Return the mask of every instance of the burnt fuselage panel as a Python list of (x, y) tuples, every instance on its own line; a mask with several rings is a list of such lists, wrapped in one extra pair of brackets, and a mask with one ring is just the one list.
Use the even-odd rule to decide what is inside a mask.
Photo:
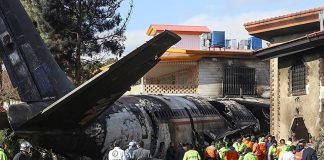
[[(158, 157), (163, 157), (170, 142), (179, 143), (202, 143), (206, 137), (212, 140), (221, 138), (230, 134), (238, 130), (230, 122), (223, 117), (216, 108), (203, 98), (182, 96), (141, 95), (127, 96), (122, 97), (106, 110), (94, 121), (86, 127), (57, 135), (54, 139), (50, 136), (44, 135), (41, 144), (52, 144), (44, 147), (51, 148), (60, 153), (69, 152), (72, 154), (84, 155), (98, 159), (107, 156), (108, 152), (112, 149), (112, 145), (115, 140), (120, 140), (124, 148), (129, 142), (134, 140), (136, 141), (143, 140), (145, 148), (150, 149), (153, 156)], [(242, 119), (239, 126), (252, 125), (256, 125), (258, 121), (254, 121)]]

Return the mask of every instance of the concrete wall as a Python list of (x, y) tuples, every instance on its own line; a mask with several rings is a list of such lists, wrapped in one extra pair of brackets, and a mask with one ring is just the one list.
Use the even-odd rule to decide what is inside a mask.
[(282, 138), (287, 139), (291, 134), (291, 128), (294, 118), (301, 117), (303, 118), (308, 131), (312, 136), (316, 136), (319, 134), (321, 122), (321, 118), (323, 115), (321, 110), (322, 106), (320, 99), (320, 76), (321, 72), (320, 68), (322, 68), (320, 64), (322, 63), (319, 57), (321, 53), (314, 53), (313, 51), (309, 51), (300, 55), (305, 60), (306, 70), (307, 68), (306, 77), (306, 93), (304, 94), (293, 96), (289, 90), (290, 86), (289, 70), (297, 56), (296, 55), (289, 57), (280, 58), (278, 61), (278, 69), (277, 76), (275, 69), (271, 71), (272, 76), (277, 77), (277, 82), (275, 81), (271, 84), (273, 93), (271, 100), (273, 100), (271, 104), (272, 120), (271, 124), (276, 125), (271, 128), (273, 133), (277, 136), (277, 139)]
[(200, 47), (200, 36), (198, 35), (179, 35), (182, 39), (176, 44), (173, 46), (177, 48), (194, 49), (199, 49)]
[(264, 91), (269, 90), (270, 81), (269, 76), (269, 61), (252, 60), (242, 59), (237, 59), (215, 58), (204, 58), (199, 61), (198, 89), (198, 95), (206, 97), (223, 97), (223, 81), (225, 68), (229, 66), (246, 67), (255, 68), (256, 70), (257, 95), (262, 95)]

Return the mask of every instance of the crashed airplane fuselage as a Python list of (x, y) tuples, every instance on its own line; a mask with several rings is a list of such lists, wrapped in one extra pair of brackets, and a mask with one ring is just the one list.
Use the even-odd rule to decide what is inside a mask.
[[(204, 99), (195, 97), (141, 95), (121, 97), (124, 93), (155, 65), (159, 62), (159, 57), (170, 47), (180, 40), (179, 36), (169, 31), (164, 32), (156, 36), (114, 64), (106, 71), (100, 73), (76, 89), (57, 64), (37, 32), (22, 6), (18, 0), (0, 0), (0, 53), (13, 86), (17, 88), (20, 98), (24, 103), (10, 106), (7, 113), (10, 126), (17, 136), (29, 139), (36, 139), (39, 146), (46, 148), (70, 157), (85, 156), (100, 160), (106, 156), (114, 140), (121, 140), (124, 145), (133, 140), (144, 140), (146, 148), (149, 148), (154, 156), (159, 157), (163, 156), (170, 141), (177, 142), (199, 143), (207, 139), (214, 140), (243, 130), (248, 127), (258, 126), (257, 120), (244, 106), (230, 107), (227, 120), (219, 113), (216, 106), (211, 104)], [(227, 121), (228, 117), (232, 118), (231, 124)]]

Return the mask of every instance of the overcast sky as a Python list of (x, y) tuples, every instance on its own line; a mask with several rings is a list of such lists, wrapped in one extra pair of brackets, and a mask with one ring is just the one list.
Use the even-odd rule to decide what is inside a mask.
[[(324, 0), (134, 0), (134, 7), (132, 15), (126, 31), (127, 40), (125, 43), (126, 49), (125, 53), (128, 53), (150, 38), (145, 34), (150, 24), (161, 24), (194, 25), (204, 25), (208, 27), (212, 30), (226, 30), (226, 38), (244, 39), (249, 37), (243, 26), (244, 23), (294, 12), (310, 9), (322, 6), (324, 6)], [(122, 13), (127, 10), (127, 0), (125, 1), (121, 10)]]

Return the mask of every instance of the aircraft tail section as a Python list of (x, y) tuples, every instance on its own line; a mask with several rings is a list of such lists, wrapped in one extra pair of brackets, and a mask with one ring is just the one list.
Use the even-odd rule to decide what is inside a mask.
[(75, 88), (55, 61), (49, 50), (46, 46), (36, 30), (32, 22), (21, 4), (19, 0), (0, 0), (0, 53), (11, 81), (14, 87), (17, 88), (21, 100), (28, 103), (35, 102), (41, 102), (51, 100), (52, 102), (60, 98)]
[[(34, 116), (12, 122), (16, 124), (18, 130), (25, 130), (33, 128), (34, 130), (47, 129), (65, 129), (78, 128), (88, 124), (109, 107), (118, 99), (134, 84), (159, 62), (161, 57), (165, 51), (182, 39), (177, 35), (170, 31), (164, 31), (130, 53), (112, 65), (109, 69), (98, 74), (65, 96), (61, 98)], [(24, 124), (20, 125), (22, 121)]]

